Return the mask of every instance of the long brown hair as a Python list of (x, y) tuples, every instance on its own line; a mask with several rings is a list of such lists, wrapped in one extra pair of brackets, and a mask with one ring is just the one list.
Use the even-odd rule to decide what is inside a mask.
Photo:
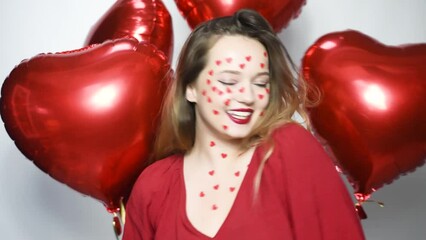
[(297, 78), (297, 72), (284, 46), (267, 21), (255, 11), (245, 9), (237, 12), (232, 16), (217, 18), (200, 24), (189, 36), (180, 53), (174, 78), (164, 101), (160, 126), (155, 144), (154, 155), (155, 160), (177, 153), (184, 153), (193, 147), (195, 139), (195, 111), (193, 103), (188, 102), (185, 97), (185, 92), (188, 85), (194, 82), (207, 63), (208, 52), (221, 36), (228, 35), (240, 35), (257, 40), (266, 48), (269, 60), (270, 84), (270, 100), (262, 118), (258, 120), (250, 134), (241, 142), (246, 149), (266, 139), (275, 128), (284, 123), (292, 121), (291, 117), (296, 111), (307, 120), (304, 108), (306, 97), (306, 86), (303, 80)]

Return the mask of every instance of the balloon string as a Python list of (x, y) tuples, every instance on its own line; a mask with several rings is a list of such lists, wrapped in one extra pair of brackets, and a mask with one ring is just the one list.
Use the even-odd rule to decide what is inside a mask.
[(114, 212), (113, 213), (113, 219), (112, 224), (113, 228), (116, 238), (116, 240), (121, 240), (123, 229), (124, 226), (126, 213), (124, 204), (122, 198), (120, 201), (120, 207), (118, 211)]
[(376, 200), (371, 199), (367, 199), (369, 200), (366, 200), (360, 203), (362, 204), (366, 202), (372, 202), (377, 204), (381, 207), (383, 207), (386, 205), (384, 203)]
[(120, 211), (121, 221), (124, 227), (126, 215), (126, 211), (125, 206), (123, 202), (123, 199), (121, 199), (120, 202)]
[(376, 200), (371, 199), (359, 201), (355, 204), (355, 208), (357, 213), (361, 220), (366, 219), (367, 219), (367, 215), (362, 206), (363, 204), (367, 202), (374, 203), (378, 204), (380, 207), (384, 207), (384, 203)]

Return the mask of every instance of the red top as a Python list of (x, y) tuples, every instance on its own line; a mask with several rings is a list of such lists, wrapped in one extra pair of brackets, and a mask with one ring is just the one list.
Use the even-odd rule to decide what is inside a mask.
[(211, 238), (196, 230), (187, 218), (185, 205), (186, 195), (183, 174), (183, 155), (175, 155), (156, 162), (144, 170), (135, 184), (130, 198), (126, 208), (127, 215), (124, 231), (123, 240), (137, 240), (144, 239), (171, 240), (175, 239), (186, 240), (205, 239), (228, 240), (240, 239), (249, 240), (282, 240), (286, 239), (293, 240), (352, 240), (365, 239), (363, 232), (352, 201), (332, 162), (321, 146), (311, 134), (303, 128), (295, 124), (288, 124), (275, 131), (273, 135), (274, 149), (263, 170), (257, 200), (253, 202), (253, 181), (264, 152), (265, 146), (257, 147), (230, 212), (215, 237)]

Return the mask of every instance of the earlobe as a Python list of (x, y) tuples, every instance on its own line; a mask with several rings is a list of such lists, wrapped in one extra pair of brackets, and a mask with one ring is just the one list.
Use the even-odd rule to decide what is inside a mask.
[(197, 95), (196, 90), (194, 86), (188, 85), (186, 88), (186, 99), (190, 102), (196, 103), (196, 99)]

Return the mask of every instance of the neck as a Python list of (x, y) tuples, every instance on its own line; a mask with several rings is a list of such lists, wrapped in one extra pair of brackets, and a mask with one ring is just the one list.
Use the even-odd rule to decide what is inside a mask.
[(242, 147), (240, 139), (224, 139), (223, 137), (212, 135), (206, 132), (196, 131), (196, 135), (194, 145), (190, 152), (187, 153), (186, 158), (195, 160), (200, 164), (206, 165), (210, 167), (221, 168), (225, 167), (225, 168), (238, 163), (248, 151), (242, 152)]

